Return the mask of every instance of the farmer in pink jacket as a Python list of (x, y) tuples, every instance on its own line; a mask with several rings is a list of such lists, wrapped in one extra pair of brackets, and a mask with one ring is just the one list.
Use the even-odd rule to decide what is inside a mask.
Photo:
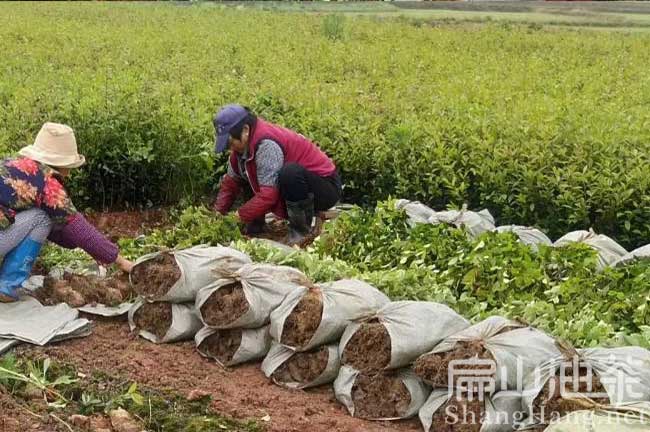
[(225, 106), (219, 111), (213, 121), (216, 132), (216, 152), (221, 153), (227, 149), (231, 150), (227, 174), (223, 177), (214, 208), (218, 213), (227, 214), (243, 187), (249, 185), (253, 192), (253, 198), (240, 207), (237, 214), (240, 220), (247, 224), (247, 233), (254, 234), (263, 230), (265, 213), (272, 212), (280, 218), (289, 220), (290, 229), (288, 244), (299, 244), (312, 229), (315, 212), (327, 210), (339, 201), (342, 189), (341, 180), (333, 161), (311, 141), (302, 135), (259, 118), (247, 108), (235, 104)]
[(0, 160), (0, 255), (2, 262), (0, 269), (0, 302), (11, 302), (18, 299), (17, 291), (28, 277), (44, 242), (48, 239), (66, 248), (81, 248), (102, 264), (116, 263), (123, 271), (130, 272), (133, 264), (119, 255), (118, 247), (97, 231), (73, 205), (64, 186), (64, 178), (68, 176), (71, 169), (79, 167), (85, 163), (85, 158), (77, 153), (77, 146), (73, 130), (69, 126), (53, 123), (45, 123), (38, 134), (34, 143), (21, 149), (18, 157)]

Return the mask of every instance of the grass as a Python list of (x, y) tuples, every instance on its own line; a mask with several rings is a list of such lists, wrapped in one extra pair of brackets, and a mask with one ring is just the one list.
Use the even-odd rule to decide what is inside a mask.
[(256, 422), (239, 422), (220, 415), (210, 408), (211, 398), (207, 396), (191, 401), (181, 395), (148, 387), (142, 387), (137, 384), (102, 371), (95, 371), (90, 375), (79, 374), (75, 365), (55, 362), (36, 353), (27, 353), (17, 357), (10, 354), (0, 357), (0, 388), (9, 393), (23, 410), (30, 412), (36, 417), (44, 418), (44, 414), (49, 413), (63, 424), (71, 414), (79, 414), (89, 416), (95, 414), (105, 414), (114, 409), (123, 408), (140, 421), (146, 430), (153, 432), (208, 432), (217, 430), (227, 432), (259, 432), (263, 429)]

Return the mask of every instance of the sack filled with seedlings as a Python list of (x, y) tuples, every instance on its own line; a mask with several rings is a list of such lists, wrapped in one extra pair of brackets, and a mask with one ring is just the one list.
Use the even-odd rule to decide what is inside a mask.
[(615, 241), (606, 235), (597, 234), (592, 230), (587, 231), (583, 230), (571, 232), (562, 237), (555, 242), (553, 246), (561, 247), (574, 242), (586, 244), (598, 253), (598, 268), (602, 269), (613, 265), (629, 253)]
[(195, 338), (197, 349), (201, 355), (214, 360), (219, 364), (223, 366), (232, 366), (262, 358), (268, 353), (271, 345), (271, 340), (267, 326), (256, 329), (216, 329), (204, 327), (196, 333)]
[(261, 368), (265, 375), (278, 385), (294, 389), (302, 389), (314, 387), (333, 382), (336, 378), (340, 368), (340, 364), (337, 344), (326, 345), (304, 352), (297, 352), (283, 345), (274, 342), (263, 362)]
[(536, 228), (517, 225), (506, 225), (495, 228), (498, 233), (507, 232), (511, 232), (518, 236), (520, 242), (529, 246), (534, 250), (537, 251), (539, 245), (551, 246), (553, 244), (549, 237), (543, 232)]
[(198, 246), (179, 251), (153, 253), (142, 257), (138, 259), (130, 275), (130, 280), (135, 292), (149, 301), (167, 301), (177, 303), (193, 302), (199, 290), (220, 278), (218, 271), (234, 272), (244, 265), (252, 262), (248, 256), (234, 249), (220, 246), (213, 247)]
[(459, 228), (464, 228), (473, 239), (485, 232), (495, 230), (495, 222), (494, 218), (487, 209), (476, 212), (464, 208), (460, 210), (453, 210), (436, 212), (434, 216), (429, 219), (429, 223), (435, 224), (442, 223), (453, 225)]
[(334, 384), (334, 389), (337, 400), (344, 405), (352, 416), (369, 420), (398, 420), (412, 417), (416, 415), (432, 390), (408, 369), (385, 371), (374, 373), (363, 373), (349, 366), (342, 366)]
[(596, 407), (574, 412), (555, 422), (543, 431), (548, 432), (645, 432), (650, 430), (650, 402), (636, 402), (638, 403), (620, 404), (612, 406), (600, 407)]
[(646, 245), (632, 251), (615, 262), (614, 266), (622, 266), (643, 260), (647, 262), (650, 260), (650, 245)]
[[(466, 382), (449, 382), (450, 375), (463, 378), (470, 374), (482, 377), (488, 376), (492, 378), (493, 386), (480, 390), (490, 393), (506, 390), (520, 389), (521, 377), (533, 372), (539, 365), (561, 354), (553, 338), (540, 331), (495, 315), (447, 338), (429, 352), (419, 357), (414, 364), (414, 372), (427, 383), (435, 388), (454, 388), (466, 386)], [(454, 369), (462, 369), (465, 374), (457, 376), (451, 373)]]
[(521, 393), (508, 391), (497, 393), (491, 396), (466, 395), (445, 389), (435, 389), (419, 411), (419, 417), (425, 432), (513, 432), (515, 425), (523, 419), (525, 414), (522, 409), (521, 403), (522, 397)]
[(529, 415), (526, 425), (546, 425), (565, 415), (585, 408), (585, 401), (602, 405), (632, 403), (650, 400), (650, 375), (647, 370), (650, 363), (650, 351), (637, 347), (574, 349), (564, 346), (561, 355), (543, 364), (524, 381), (523, 403)]
[(409, 219), (409, 224), (424, 223), (429, 223), (429, 219), (435, 215), (436, 211), (418, 201), (411, 201), (404, 199), (400, 199), (395, 201), (395, 206), (397, 210), (403, 209), (406, 213)]
[(133, 297), (133, 293), (126, 274), (118, 274), (104, 278), (92, 275), (81, 275), (68, 272), (64, 272), (62, 277), (46, 276), (43, 280), (43, 286), (31, 294), (45, 305), (52, 305), (60, 303), (66, 303), (73, 307), (81, 307), (85, 305), (104, 305), (110, 307), (119, 305)]
[(431, 350), (442, 340), (468, 327), (470, 323), (447, 306), (433, 302), (399, 301), (389, 303), (371, 317), (348, 325), (340, 340), (341, 362), (363, 372), (402, 368), (410, 364), (419, 356)]
[(320, 284), (312, 288), (302, 287), (291, 292), (278, 307), (271, 314), (271, 323), (270, 332), (273, 339), (298, 351), (307, 351), (313, 348), (338, 341), (343, 333), (347, 325), (356, 320), (373, 315), (382, 307), (390, 302), (388, 297), (377, 289), (366, 283), (358, 280), (342, 280), (334, 282)]
[(128, 313), (128, 320), (131, 331), (138, 330), (140, 336), (154, 343), (168, 343), (181, 341), (192, 339), (197, 332), (201, 329), (202, 325), (194, 310), (194, 305), (190, 303), (184, 304), (177, 304), (165, 302), (156, 302), (150, 303), (141, 299), (134, 304)]
[(417, 201), (411, 201), (402, 199), (396, 201), (395, 205), (397, 209), (403, 209), (407, 214), (411, 225), (418, 223), (438, 224), (442, 223), (452, 225), (466, 230), (470, 236), (474, 238), (487, 231), (491, 231), (495, 229), (495, 222), (494, 218), (487, 209), (482, 210), (478, 212), (470, 211), (464, 207), (460, 210), (436, 211)]
[(311, 286), (309, 279), (301, 272), (291, 267), (266, 264), (249, 264), (242, 267), (237, 271), (229, 274), (222, 273), (222, 278), (200, 290), (196, 299), (196, 309), (205, 325), (214, 328), (257, 328), (269, 322), (271, 312), (281, 304), (287, 294), (301, 287)]

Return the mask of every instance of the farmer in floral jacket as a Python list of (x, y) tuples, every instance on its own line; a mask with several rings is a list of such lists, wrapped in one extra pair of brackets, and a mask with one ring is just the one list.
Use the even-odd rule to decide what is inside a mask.
[(17, 300), (17, 291), (30, 274), (33, 264), (39, 253), (44, 242), (48, 239), (66, 248), (81, 248), (102, 264), (116, 263), (122, 270), (129, 272), (134, 264), (119, 255), (117, 246), (108, 240), (91, 225), (74, 207), (63, 185), (63, 179), (69, 175), (70, 169), (79, 167), (85, 163), (85, 158), (77, 153), (77, 146), (73, 130), (67, 126), (54, 123), (45, 123), (39, 132), (33, 145), (27, 146), (20, 150), (21, 157), (0, 160), (0, 255), (3, 259), (0, 269), (0, 302), (9, 302)]
[(222, 180), (220, 188), (214, 207), (216, 211), (224, 214), (229, 211), (238, 195), (247, 183), (255, 195), (238, 210), (238, 218), (247, 224), (247, 233), (252, 234), (263, 230), (265, 214), (270, 211), (281, 218), (288, 218), (290, 228), (288, 244), (298, 244), (312, 229), (315, 212), (327, 210), (336, 204), (341, 196), (341, 180), (333, 161), (310, 140), (295, 132), (270, 123), (254, 115), (249, 109), (239, 105), (227, 105), (221, 109), (214, 119), (214, 126), (216, 130), (216, 152), (220, 153), (230, 148), (231, 152), (226, 174)]

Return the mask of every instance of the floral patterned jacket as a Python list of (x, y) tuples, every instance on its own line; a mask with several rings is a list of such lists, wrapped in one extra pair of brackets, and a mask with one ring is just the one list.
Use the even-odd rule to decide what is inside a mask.
[(68, 195), (63, 185), (62, 179), (58, 173), (48, 166), (25, 157), (3, 159), (0, 163), (0, 231), (11, 225), (14, 221), (15, 213), (32, 208), (40, 208), (49, 215), (54, 224), (65, 225), (74, 218), (77, 212)]

